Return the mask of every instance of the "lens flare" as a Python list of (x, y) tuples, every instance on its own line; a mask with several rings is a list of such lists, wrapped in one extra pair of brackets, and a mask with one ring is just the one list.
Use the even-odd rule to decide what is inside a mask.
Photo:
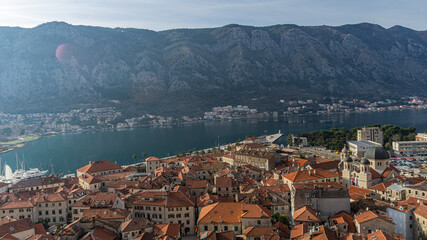
[(56, 50), (56, 58), (57, 58), (59, 62), (63, 63), (69, 56), (69, 45), (67, 44), (62, 44), (58, 46)]

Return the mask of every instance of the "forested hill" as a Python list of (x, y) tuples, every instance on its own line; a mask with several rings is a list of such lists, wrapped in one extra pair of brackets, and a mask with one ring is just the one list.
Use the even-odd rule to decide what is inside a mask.
[(279, 99), (302, 98), (319, 98), (325, 96), (340, 96), (378, 99), (384, 97), (408, 95), (427, 96), (427, 32), (413, 30), (399, 26), (386, 29), (380, 26), (366, 23), (336, 27), (324, 26), (305, 27), (294, 25), (278, 25), (266, 27), (256, 27), (235, 25), (206, 29), (180, 29), (157, 32), (148, 30), (75, 26), (60, 22), (51, 22), (29, 29), (5, 27), (0, 28), (0, 111), (57, 111), (84, 106), (113, 105), (131, 111), (145, 111), (157, 113), (184, 114), (208, 110), (213, 106), (228, 104), (246, 104), (260, 109), (273, 108)]

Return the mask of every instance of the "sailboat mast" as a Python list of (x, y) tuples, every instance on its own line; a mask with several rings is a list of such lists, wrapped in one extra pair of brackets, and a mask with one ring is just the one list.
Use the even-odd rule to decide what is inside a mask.
[(50, 174), (54, 175), (54, 168), (52, 160), (52, 158), (50, 159), (51, 161), (51, 171), (52, 173)]

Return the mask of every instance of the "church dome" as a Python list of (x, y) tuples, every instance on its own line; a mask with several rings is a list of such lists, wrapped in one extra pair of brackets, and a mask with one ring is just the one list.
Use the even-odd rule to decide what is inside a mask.
[(349, 156), (347, 156), (344, 161), (347, 162), (353, 162), (352, 158)]
[(367, 158), (363, 158), (360, 163), (363, 164), (370, 164), (370, 162)]
[(376, 148), (371, 148), (366, 151), (365, 154), (365, 158), (378, 160), (379, 159), (389, 159), (389, 156), (388, 151), (381, 147), (374, 147)]

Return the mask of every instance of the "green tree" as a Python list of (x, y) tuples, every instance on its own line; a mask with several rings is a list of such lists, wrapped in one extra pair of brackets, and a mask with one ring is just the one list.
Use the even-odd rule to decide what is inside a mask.
[(384, 146), (385, 149), (390, 150), (391, 149), (391, 145), (390, 142), (386, 142)]
[(0, 130), (0, 135), (4, 135), (2, 136), (9, 137), (12, 133), (12, 129), (8, 127), (6, 128), (4, 128)]
[(289, 134), (287, 137), (287, 143), (289, 146), (293, 146), (292, 140), (293, 134)]
[(133, 154), (132, 157), (135, 162), (136, 162), (137, 156), (136, 154)]
[(147, 153), (146, 152), (142, 152), (141, 155), (144, 160), (147, 156)]
[(55, 235), (58, 235), (61, 229), (61, 224), (59, 223), (57, 223), (56, 228)]
[(282, 216), (278, 213), (276, 213), (272, 215), (272, 220), (273, 224), (279, 222), (281, 222), (287, 225), (287, 226), (291, 226), (290, 225), (289, 217), (287, 216)]

